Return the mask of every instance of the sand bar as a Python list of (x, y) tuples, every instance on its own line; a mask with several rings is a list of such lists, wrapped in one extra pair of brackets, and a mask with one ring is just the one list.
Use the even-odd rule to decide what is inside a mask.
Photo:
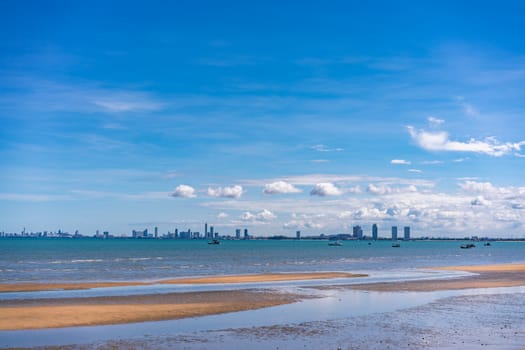
[[(183, 318), (254, 309), (291, 303), (304, 298), (306, 296), (270, 291), (239, 290), (235, 291), (216, 291), (151, 295), (101, 297), (23, 300), (0, 300), (0, 330), (30, 329), (127, 323)], [(461, 266), (438, 268), (448, 270), (475, 271), (476, 275), (444, 280), (443, 279), (402, 282), (372, 283), (342, 286), (328, 286), (324, 288), (348, 288), (365, 290), (395, 292), (402, 291), (430, 291), (479, 288), (525, 286), (525, 264), (511, 264), (507, 265)], [(360, 275), (337, 273), (273, 274), (187, 278), (163, 281), (154, 283), (171, 283), (198, 284), (264, 282), (294, 280), (303, 280), (325, 278), (355, 277)], [(61, 287), (67, 286), (71, 289), (78, 289), (79, 285), (89, 289), (109, 285), (106, 283), (94, 284), (62, 284)], [(58, 284), (45, 285), (57, 288)], [(111, 285), (130, 285), (129, 283)]]
[(281, 273), (261, 274), (243, 275), (221, 276), (209, 276), (181, 278), (148, 282), (110, 282), (76, 283), (29, 283), (7, 284), (0, 284), (0, 292), (17, 292), (40, 291), (63, 290), (76, 290), (109, 287), (141, 286), (159, 284), (222, 284), (274, 282), (323, 279), (363, 277), (367, 275), (338, 272), (313, 272), (311, 273)]
[(185, 318), (254, 309), (291, 303), (299, 300), (299, 296), (294, 294), (254, 290), (242, 290), (240, 291), (216, 291), (189, 293), (177, 293), (152, 295), (80, 298), (22, 300), (9, 300), (0, 301), (0, 330), (34, 329), (116, 324)]
[(439, 270), (462, 271), (477, 273), (475, 275), (443, 280), (444, 279), (414, 281), (400, 282), (376, 283), (368, 283), (346, 286), (349, 288), (362, 290), (395, 292), (398, 291), (429, 291), (452, 290), (479, 288), (487, 288), (508, 287), (525, 286), (525, 264), (500, 264), (496, 265), (460, 266), (455, 266), (432, 268)]

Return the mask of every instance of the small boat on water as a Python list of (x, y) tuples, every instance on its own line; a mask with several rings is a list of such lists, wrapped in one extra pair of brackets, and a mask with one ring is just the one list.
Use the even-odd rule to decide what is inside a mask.
[(486, 242), (485, 244), (484, 242), (484, 246), (491, 246), (491, 243), (490, 242)]
[(392, 247), (396, 247), (397, 248), (401, 246), (400, 243), (394, 243), (393, 242)]
[(331, 241), (333, 242), (329, 242), (328, 245), (331, 246), (342, 246), (342, 243), (338, 241)]
[(462, 249), (470, 249), (475, 247), (475, 244), (469, 243), (468, 244), (464, 244), (459, 247)]
[(213, 239), (213, 240), (208, 242), (208, 244), (212, 245), (216, 245), (220, 244), (220, 241), (217, 239)]

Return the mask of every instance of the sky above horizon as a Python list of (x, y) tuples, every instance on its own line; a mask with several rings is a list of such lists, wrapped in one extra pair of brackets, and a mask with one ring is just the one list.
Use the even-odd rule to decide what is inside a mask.
[(89, 236), (97, 230), (129, 235), (133, 229), (185, 230), (202, 231), (205, 221), (222, 234), (233, 235), (236, 228), (248, 228), (253, 235), (346, 233), (359, 224), (369, 236), (372, 223), (378, 223), (381, 236), (388, 237), (391, 225), (411, 226), (413, 236), (463, 236), (525, 237), (525, 52), (523, 18), (525, 3), (518, 1), (483, 2), (453, 1), (292, 1), (288, 2), (198, 1), (111, 1), (1, 1), (0, 8), (0, 232), (76, 230)]

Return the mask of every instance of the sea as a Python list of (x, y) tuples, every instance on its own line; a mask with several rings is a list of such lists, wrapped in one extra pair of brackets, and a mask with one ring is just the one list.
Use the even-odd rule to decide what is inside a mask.
[(525, 287), (513, 287), (421, 292), (374, 292), (332, 287), (355, 283), (443, 278), (453, 278), (469, 273), (426, 269), (430, 267), (513, 263), (525, 263), (525, 242), (493, 241), (487, 246), (478, 241), (472, 249), (460, 249), (464, 241), (398, 241), (401, 247), (392, 247), (392, 241), (342, 241), (342, 246), (329, 246), (327, 240), (225, 240), (213, 245), (204, 240), (68, 239), (24, 239), (0, 239), (0, 283), (96, 282), (101, 281), (142, 281), (151, 282), (182, 277), (285, 272), (314, 272), (333, 271), (365, 273), (368, 277), (325, 280), (212, 285), (175, 285), (151, 283), (145, 286), (137, 286), (37, 292), (0, 293), (0, 303), (15, 299), (37, 299), (187, 292), (208, 290), (265, 289), (315, 296), (295, 303), (261, 309), (184, 319), (127, 324), (12, 331), (0, 331), (0, 348), (25, 348), (104, 349), (182, 349), (195, 350), (252, 349), (521, 349), (525, 349)]
[(487, 246), (479, 241), (473, 249), (461, 249), (462, 241), (400, 241), (400, 248), (392, 248), (392, 241), (343, 241), (341, 246), (329, 246), (327, 240), (226, 240), (217, 245), (211, 245), (204, 240), (68, 239), (0, 239), (0, 283), (118, 281), (148, 281), (193, 276), (226, 275), (284, 272), (338, 271), (375, 274), (385, 272), (404, 272), (422, 268), (455, 265), (471, 265), (525, 262), (525, 242), (496, 241)]

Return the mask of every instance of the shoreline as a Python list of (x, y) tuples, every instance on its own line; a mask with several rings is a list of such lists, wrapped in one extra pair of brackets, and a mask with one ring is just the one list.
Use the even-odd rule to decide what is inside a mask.
[(346, 285), (344, 288), (369, 291), (390, 292), (426, 292), (446, 290), (459, 290), (464, 289), (487, 288), (510, 287), (525, 286), (525, 263), (519, 264), (500, 264), (484, 265), (462, 266), (446, 266), (442, 267), (428, 268), (430, 270), (437, 270), (460, 271), (475, 273), (475, 275), (469, 276), (464, 276), (452, 279), (436, 279), (393, 282), (363, 283), (352, 285)]
[[(175, 319), (249, 310), (287, 304), (314, 297), (310, 295), (297, 294), (266, 289), (244, 289), (246, 290), (185, 292), (163, 294), (77, 298), (0, 300), (0, 330), (13, 330), (36, 329), (117, 324)], [(385, 292), (403, 292), (407, 291), (422, 292), (464, 289), (525, 286), (525, 263), (521, 264), (509, 264), (474, 266), (456, 266), (432, 268), (440, 270), (457, 270), (477, 273), (475, 275), (455, 278), (397, 282), (360, 283), (353, 285), (329, 285), (312, 288), (333, 289), (350, 289)], [(210, 284), (308, 280), (307, 275), (313, 279), (325, 279), (343, 277), (361, 277), (358, 274), (337, 273), (326, 273), (264, 274), (260, 275), (221, 276), (188, 278), (162, 281), (167, 284), (177, 283), (182, 284)], [(108, 285), (94, 283), (88, 285), (95, 286)]]
[(26, 283), (0, 284), (0, 293), (9, 292), (24, 292), (45, 291), (68, 290), (81, 290), (97, 288), (120, 287), (147, 286), (161, 284), (171, 284), (175, 285), (184, 284), (194, 285), (207, 284), (230, 284), (253, 283), (294, 281), (345, 278), (365, 277), (368, 275), (340, 272), (306, 272), (302, 273), (271, 273), (259, 274), (237, 275), (213, 276), (185, 277), (147, 282), (134, 282), (130, 281), (116, 282), (108, 282), (48, 283)]

